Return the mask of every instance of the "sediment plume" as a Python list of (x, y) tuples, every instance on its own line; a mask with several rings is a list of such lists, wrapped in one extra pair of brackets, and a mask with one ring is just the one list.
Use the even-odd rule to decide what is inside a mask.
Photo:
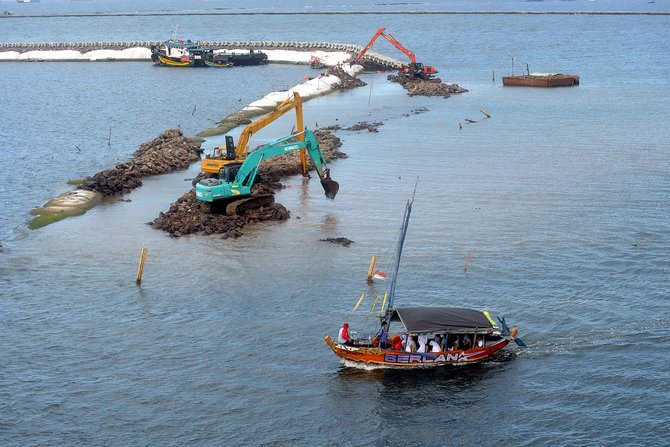
[[(290, 212), (282, 205), (276, 202), (272, 205), (250, 210), (241, 215), (208, 214), (201, 211), (200, 205), (195, 196), (195, 191), (193, 188), (172, 204), (167, 212), (161, 212), (158, 218), (149, 223), (153, 228), (165, 231), (175, 238), (188, 234), (219, 235), (224, 239), (241, 237), (244, 226), (258, 222), (287, 220), (290, 216)], [(271, 194), (282, 187), (280, 180), (285, 177), (302, 173), (302, 169), (298, 152), (292, 152), (266, 161), (261, 164), (255, 185), (252, 189), (252, 195)], [(340, 151), (341, 143), (339, 138), (324, 130), (318, 130), (314, 132), (322, 152), (327, 162), (339, 158), (345, 158), (346, 154)], [(202, 177), (200, 176), (194, 180), (194, 185)], [(310, 169), (312, 176), (314, 171)]]

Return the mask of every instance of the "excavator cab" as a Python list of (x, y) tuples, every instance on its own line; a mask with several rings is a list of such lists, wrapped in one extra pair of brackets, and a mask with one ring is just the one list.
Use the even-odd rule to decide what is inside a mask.
[(236, 177), (238, 171), (242, 164), (243, 163), (231, 163), (226, 165), (220, 170), (219, 175), (219, 179), (223, 182), (230, 183), (234, 181)]

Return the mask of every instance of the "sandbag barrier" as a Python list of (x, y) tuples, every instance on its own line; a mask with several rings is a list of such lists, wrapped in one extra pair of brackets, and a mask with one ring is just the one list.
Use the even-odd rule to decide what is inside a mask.
[[(212, 49), (250, 49), (259, 50), (282, 49), (304, 51), (338, 51), (350, 53), (352, 57), (359, 53), (362, 49), (361, 45), (324, 42), (274, 41), (247, 41), (235, 40), (233, 41), (193, 41), (200, 46)], [(99, 50), (121, 50), (140, 47), (149, 48), (154, 45), (160, 45), (160, 41), (100, 41), (96, 42), (18, 42), (0, 43), (0, 52), (7, 51), (14, 51), (20, 53), (31, 51), (70, 50), (78, 51), (83, 54), (90, 51)], [(403, 64), (401, 61), (369, 50), (364, 57), (366, 69), (369, 64), (376, 69), (397, 69)]]

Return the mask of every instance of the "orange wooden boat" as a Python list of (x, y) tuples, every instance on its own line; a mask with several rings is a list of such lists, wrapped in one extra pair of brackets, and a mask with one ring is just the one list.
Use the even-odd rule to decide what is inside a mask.
[[(448, 343), (438, 352), (409, 352), (405, 349), (395, 350), (390, 346), (383, 348), (370, 341), (371, 337), (366, 340), (355, 340), (351, 343), (342, 344), (332, 340), (330, 336), (325, 336), (325, 340), (336, 355), (346, 361), (363, 364), (407, 368), (443, 366), (449, 364), (479, 361), (491, 356), (508, 345), (510, 341), (516, 340), (514, 329), (505, 336), (486, 312), (463, 308), (425, 307), (392, 309), (390, 322), (400, 321), (404, 327), (400, 332), (405, 337), (414, 337), (424, 333), (427, 340), (438, 338)], [(463, 349), (453, 348), (455, 339), (464, 340), (468, 336), (474, 347)]]
[(553, 73), (531, 73), (526, 75), (515, 75), (503, 76), (502, 81), (504, 86), (515, 86), (538, 87), (548, 87), (571, 86), (578, 85), (580, 77), (577, 75)]
[[(514, 341), (520, 346), (526, 346), (525, 342), (517, 336), (518, 332), (515, 328), (509, 329), (504, 318), (499, 320), (499, 327), (488, 312), (466, 308), (444, 307), (394, 307), (393, 303), (398, 269), (414, 197), (407, 203), (396, 254), (394, 271), (388, 294), (388, 306), (385, 311), (386, 294), (380, 312), (380, 324), (388, 324), (389, 339), (396, 338), (396, 348), (389, 342), (383, 347), (373, 335), (348, 341), (342, 340), (335, 341), (328, 334), (323, 338), (337, 356), (353, 365), (366, 365), (404, 368), (433, 367), (451, 364), (479, 361), (490, 357)], [(413, 342), (408, 341), (416, 337), (419, 341), (419, 349), (413, 349)], [(392, 333), (389, 328), (394, 324), (399, 324), (402, 328)], [(398, 343), (401, 336), (405, 340), (403, 344)], [(355, 308), (361, 303), (362, 296)]]

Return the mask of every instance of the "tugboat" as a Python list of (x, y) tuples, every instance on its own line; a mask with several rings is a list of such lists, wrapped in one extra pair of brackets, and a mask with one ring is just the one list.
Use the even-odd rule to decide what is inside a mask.
[(212, 58), (212, 50), (200, 47), (190, 40), (168, 40), (157, 46), (152, 44), (151, 49), (151, 55), (152, 61), (158, 65), (165, 66), (189, 67), (198, 66), (205, 66), (205, 61)]

